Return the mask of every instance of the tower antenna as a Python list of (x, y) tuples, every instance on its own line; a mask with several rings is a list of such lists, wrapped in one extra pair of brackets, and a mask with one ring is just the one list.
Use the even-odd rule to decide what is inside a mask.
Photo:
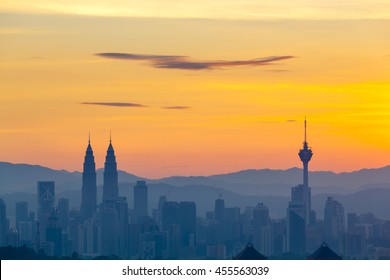
[(307, 130), (306, 126), (307, 126), (306, 116), (305, 115), (304, 126), (304, 142), (307, 142)]
[(90, 132), (89, 130), (88, 138), (88, 142), (90, 145)]

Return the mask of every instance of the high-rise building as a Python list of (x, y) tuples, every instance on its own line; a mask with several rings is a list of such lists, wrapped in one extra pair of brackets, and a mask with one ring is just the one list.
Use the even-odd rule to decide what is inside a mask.
[(46, 235), (46, 242), (49, 242), (53, 244), (53, 255), (58, 256), (58, 257), (62, 255), (62, 230), (60, 226), (59, 219), (59, 218), (56, 211), (52, 211), (51, 214), (48, 219), (46, 230), (45, 229)]
[(137, 181), (136, 185), (134, 187), (134, 215), (136, 220), (140, 219), (139, 218), (148, 216), (148, 188), (145, 182), (146, 181)]
[(27, 201), (19, 201), (15, 203), (15, 226), (18, 232), (20, 232), (20, 222), (29, 220), (28, 219), (28, 205)]
[(39, 237), (41, 241), (46, 241), (46, 229), (48, 224), (48, 220), (50, 216), (54, 206), (55, 198), (55, 188), (54, 190), (55, 185), (54, 181), (39, 181), (37, 186), (38, 212), (39, 231), (42, 236)]
[(3, 199), (1, 197), (0, 200), (0, 246), (5, 246), (6, 244), (6, 237), (8, 230), (7, 220), (6, 215), (6, 205)]
[(82, 194), (81, 211), (81, 215), (85, 218), (91, 218), (94, 214), (96, 212), (97, 198), (96, 172), (96, 170), (93, 152), (89, 139), (84, 159), (82, 179)]
[(52, 210), (54, 206), (55, 196), (55, 185), (54, 181), (39, 181), (38, 184), (38, 190), (37, 194), (38, 202), (38, 213), (50, 213)]
[(343, 238), (346, 231), (345, 228), (345, 222), (344, 209), (342, 205), (331, 197), (328, 197), (325, 205), (324, 218), (324, 230), (325, 242), (334, 250), (340, 253), (343, 250), (342, 245)]
[(270, 225), (269, 208), (262, 203), (260, 203), (254, 208), (253, 215), (253, 226), (254, 230), (253, 237), (253, 244), (256, 249), (262, 253), (266, 255), (270, 255), (270, 244), (271, 246), (270, 232), (271, 228)]
[(69, 199), (65, 198), (59, 198), (58, 201), (57, 213), (59, 220), (59, 226), (63, 229), (61, 230), (66, 231), (68, 230), (69, 214)]
[(169, 258), (177, 258), (179, 255), (183, 258), (187, 258), (195, 252), (190, 250), (193, 250), (196, 244), (196, 204), (193, 202), (186, 202), (166, 201), (163, 206), (162, 225), (163, 230), (168, 232)]
[(99, 254), (107, 256), (114, 255), (119, 256), (119, 244), (118, 211), (115, 209), (106, 207), (100, 211), (100, 217), (101, 215), (100, 222), (101, 220), (100, 228), (100, 241), (99, 243), (100, 247)]
[(287, 250), (290, 252), (301, 255), (306, 253), (306, 233), (305, 212), (302, 203), (296, 203), (290, 202), (287, 211)]
[(122, 258), (127, 258), (129, 255), (129, 218), (128, 214), (129, 212), (128, 205), (126, 197), (119, 197), (116, 203), (116, 209), (118, 213), (118, 229), (119, 251), (119, 256)]
[(112, 145), (111, 136), (110, 137), (110, 142), (107, 151), (105, 163), (104, 167), (103, 198), (103, 202), (107, 200), (116, 200), (118, 197), (118, 176), (116, 159), (113, 147)]
[(312, 157), (313, 153), (309, 147), (307, 141), (306, 118), (304, 124), (304, 138), (303, 147), (298, 154), (303, 164), (303, 184), (293, 187), (291, 193), (291, 199), (287, 211), (287, 250), (297, 254), (304, 254), (306, 251), (306, 228), (310, 221), (310, 217), (313, 213), (311, 211), (311, 188), (309, 187), (308, 164)]
[(214, 216), (217, 221), (222, 222), (223, 222), (224, 218), (224, 213), (225, 207), (224, 200), (222, 198), (218, 198), (215, 202), (214, 212)]
[(189, 202), (180, 202), (179, 204), (180, 218), (180, 223), (182, 234), (183, 242), (182, 240), (182, 245), (185, 247), (194, 247), (196, 243), (196, 206), (195, 202), (191, 201), (187, 201)]

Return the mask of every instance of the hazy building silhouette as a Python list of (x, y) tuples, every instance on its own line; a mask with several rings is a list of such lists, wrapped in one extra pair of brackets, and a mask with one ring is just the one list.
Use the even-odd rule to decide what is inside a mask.
[(127, 258), (129, 255), (129, 237), (128, 239), (129, 233), (129, 212), (128, 205), (126, 197), (119, 197), (116, 203), (116, 209), (118, 213), (118, 233), (119, 251), (118, 253), (121, 258)]
[(287, 251), (297, 254), (304, 254), (306, 251), (306, 232), (305, 213), (304, 208), (301, 203), (295, 204), (290, 202), (287, 211)]
[(271, 242), (270, 255), (272, 255), (276, 256), (281, 255), (285, 252), (286, 252), (286, 220), (284, 219), (280, 219), (278, 220), (271, 220)]
[(259, 203), (253, 210), (253, 230), (254, 228), (253, 237), (253, 243), (254, 247), (258, 249), (262, 252), (268, 255), (270, 254), (270, 231), (271, 229), (270, 224), (269, 209), (263, 203)]
[(6, 237), (8, 230), (8, 225), (6, 213), (6, 205), (3, 199), (1, 197), (0, 200), (0, 246), (5, 246), (6, 244)]
[(20, 201), (15, 203), (15, 226), (18, 232), (20, 232), (20, 222), (27, 221), (28, 219), (28, 205), (27, 201)]
[(52, 181), (39, 181), (37, 186), (38, 212), (39, 231), (40, 235), (39, 239), (42, 241), (46, 241), (46, 230), (48, 222), (48, 218), (49, 218), (54, 207), (55, 197), (55, 183)]
[(61, 230), (66, 231), (68, 230), (69, 212), (69, 199), (65, 198), (62, 198), (58, 199), (57, 213), (59, 221), (59, 226), (63, 229)]
[(163, 207), (162, 224), (163, 230), (168, 232), (167, 238), (168, 240), (168, 257), (172, 259), (182, 258), (187, 259), (193, 257), (195, 253), (196, 239), (196, 206), (194, 202), (186, 202), (166, 201)]
[(210, 225), (209, 229), (211, 227), (215, 228), (213, 229), (215, 230), (211, 230), (213, 236), (209, 236), (210, 241), (215, 242), (223, 242), (225, 239), (225, 234), (226, 236), (225, 229), (225, 205), (224, 201), (220, 196), (219, 198), (215, 200), (214, 206), (213, 219), (215, 220), (216, 224), (214, 225)]
[(97, 193), (96, 174), (96, 170), (93, 152), (89, 139), (84, 160), (82, 178), (82, 194), (81, 211), (81, 215), (85, 218), (91, 218), (95, 214), (97, 205)]
[(195, 247), (196, 243), (196, 206), (195, 202), (189, 201), (187, 202), (180, 202), (179, 204), (180, 218), (180, 222), (182, 233), (182, 245), (185, 247)]
[(345, 222), (344, 209), (342, 205), (331, 197), (328, 197), (326, 201), (324, 215), (324, 232), (325, 242), (337, 251), (342, 252), (343, 250), (342, 243), (345, 232)]
[(359, 219), (356, 213), (348, 213), (347, 220), (347, 229), (348, 233), (355, 233), (357, 231), (357, 227), (359, 223)]
[(59, 218), (56, 211), (52, 211), (51, 214), (48, 219), (46, 228), (45, 233), (46, 231), (46, 242), (51, 242), (53, 247), (52, 246), (53, 251), (49, 252), (53, 255), (60, 257), (62, 254), (62, 229), (60, 225)]
[(116, 200), (118, 197), (118, 176), (116, 159), (114, 151), (112, 144), (111, 137), (110, 138), (110, 142), (107, 151), (104, 168), (103, 189), (103, 202), (107, 200)]
[(161, 227), (162, 219), (163, 207), (165, 203), (167, 200), (165, 195), (159, 197), (157, 212), (157, 218), (156, 220)]
[(222, 198), (218, 198), (215, 202), (214, 215), (216, 221), (222, 222), (224, 219), (224, 215), (225, 207), (224, 200)]
[(135, 186), (134, 187), (134, 197), (133, 195), (134, 201), (134, 216), (136, 220), (143, 217), (147, 217), (148, 215), (148, 188), (145, 181), (137, 181)]
[(115, 209), (106, 207), (100, 211), (100, 236), (99, 234), (100, 240), (99, 244), (100, 246), (99, 254), (106, 256), (114, 255), (119, 256), (119, 244), (118, 211)]

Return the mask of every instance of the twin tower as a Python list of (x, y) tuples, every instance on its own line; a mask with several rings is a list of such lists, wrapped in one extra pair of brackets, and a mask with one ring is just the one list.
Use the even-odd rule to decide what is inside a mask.
[[(97, 192), (96, 173), (96, 169), (94, 157), (92, 148), (89, 139), (84, 161), (82, 179), (82, 191), (81, 214), (84, 218), (92, 218), (96, 212), (97, 206)], [(107, 151), (104, 168), (103, 195), (102, 201), (118, 200), (118, 176), (116, 159), (110, 136), (110, 142)]]

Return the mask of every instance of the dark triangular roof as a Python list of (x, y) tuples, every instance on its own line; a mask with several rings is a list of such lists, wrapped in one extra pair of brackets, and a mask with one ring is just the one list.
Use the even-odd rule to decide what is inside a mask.
[(314, 260), (340, 260), (343, 258), (338, 255), (332, 250), (331, 250), (325, 242), (323, 242), (320, 247), (320, 248), (316, 250), (313, 254), (308, 256), (307, 259)]
[(260, 253), (255, 249), (251, 243), (248, 243), (246, 247), (238, 254), (232, 259), (241, 260), (266, 260), (267, 258)]

